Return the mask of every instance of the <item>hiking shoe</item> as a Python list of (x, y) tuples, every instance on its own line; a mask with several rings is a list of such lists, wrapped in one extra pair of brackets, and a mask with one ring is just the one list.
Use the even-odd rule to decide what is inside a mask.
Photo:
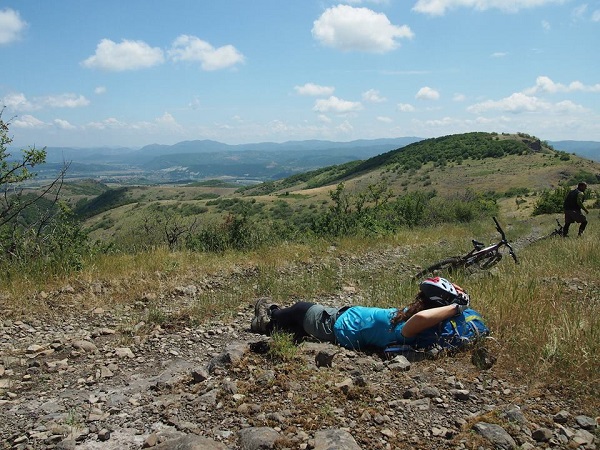
[(255, 332), (260, 333), (266, 334), (271, 321), (271, 312), (276, 306), (266, 297), (262, 297), (257, 300), (255, 304), (255, 314), (252, 320), (251, 325), (251, 330)]

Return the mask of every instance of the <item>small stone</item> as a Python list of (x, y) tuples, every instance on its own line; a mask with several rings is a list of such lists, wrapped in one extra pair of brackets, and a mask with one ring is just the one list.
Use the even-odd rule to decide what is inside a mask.
[(142, 446), (142, 448), (146, 448), (155, 447), (158, 443), (158, 436), (156, 433), (152, 433), (147, 437)]
[(421, 392), (424, 397), (433, 398), (440, 397), (440, 393), (439, 389), (430, 386), (426, 386), (421, 389)]
[(553, 416), (554, 423), (555, 422), (561, 424), (563, 424), (567, 422), (570, 416), (570, 414), (566, 411), (565, 410), (561, 410)]
[(194, 369), (191, 371), (192, 378), (195, 383), (199, 383), (204, 381), (208, 379), (210, 375), (209, 374), (207, 370), (203, 367), (199, 367)]
[(457, 400), (465, 401), (470, 399), (470, 391), (468, 390), (456, 389), (452, 389), (450, 392), (453, 397)]
[(26, 435), (22, 435), (24, 436), (17, 437), (13, 442), (14, 446), (15, 445), (21, 444), (27, 442), (28, 438)]
[(35, 354), (40, 352), (44, 350), (46, 347), (41, 345), (33, 344), (26, 349), (26, 353), (29, 354)]
[(410, 370), (411, 364), (409, 360), (403, 355), (400, 355), (396, 356), (389, 362), (388, 367), (391, 370), (406, 371)]
[(132, 359), (135, 357), (131, 349), (129, 348), (116, 348), (115, 351), (115, 355), (120, 358), (128, 358)]
[(87, 353), (94, 353), (98, 351), (98, 350), (97, 346), (93, 343), (89, 341), (83, 340), (79, 340), (72, 343), (73, 347), (77, 349), (82, 350)]
[(493, 444), (496, 448), (506, 450), (517, 448), (517, 444), (509, 433), (497, 424), (493, 424), (482, 422), (478, 422), (473, 427), (474, 430)]
[(575, 417), (575, 419), (578, 425), (582, 428), (586, 430), (593, 430), (597, 425), (596, 426), (596, 421), (594, 418), (582, 415), (580, 415)]
[(591, 446), (594, 442), (595, 438), (594, 435), (586, 430), (581, 429), (576, 432), (574, 437), (573, 438), (573, 442), (580, 446)]
[(553, 434), (551, 430), (546, 428), (540, 428), (535, 430), (532, 434), (532, 438), (537, 442), (547, 442), (552, 438)]
[(108, 441), (110, 438), (110, 432), (108, 429), (102, 428), (97, 434), (99, 442), (100, 441)]
[(114, 376), (113, 372), (107, 367), (101, 367), (99, 373), (99, 377), (102, 378), (110, 378)]
[(338, 352), (335, 350), (321, 350), (316, 354), (315, 359), (315, 363), (317, 367), (333, 367), (333, 362), (334, 357)]

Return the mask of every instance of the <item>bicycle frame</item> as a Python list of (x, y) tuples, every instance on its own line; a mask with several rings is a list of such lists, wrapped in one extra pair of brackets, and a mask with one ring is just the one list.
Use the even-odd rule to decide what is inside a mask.
[(484, 247), (482, 243), (472, 240), (474, 247), (470, 252), (461, 258), (465, 266), (468, 266), (477, 262), (485, 258), (491, 257), (496, 255), (500, 255), (500, 248), (505, 247), (509, 248), (509, 253), (515, 262), (518, 263), (517, 257), (512, 247), (508, 241), (504, 232), (496, 218), (493, 217), (497, 230), (501, 236), (501, 240), (494, 244)]
[(430, 273), (434, 273), (439, 270), (447, 270), (464, 269), (479, 263), (480, 269), (488, 269), (493, 266), (501, 260), (503, 256), (500, 250), (503, 247), (507, 247), (511, 256), (516, 264), (518, 264), (518, 259), (502, 228), (496, 218), (493, 217), (497, 230), (500, 234), (501, 238), (497, 243), (487, 246), (473, 239), (472, 242), (474, 247), (467, 255), (449, 257), (427, 267), (416, 274), (414, 278), (419, 278), (424, 275)]
[(563, 234), (563, 226), (557, 218), (556, 220), (557, 224), (557, 228), (551, 233), (551, 236), (557, 235), (562, 236)]

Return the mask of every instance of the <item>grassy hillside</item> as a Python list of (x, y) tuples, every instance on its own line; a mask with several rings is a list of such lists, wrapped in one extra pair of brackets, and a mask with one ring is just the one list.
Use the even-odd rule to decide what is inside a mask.
[[(493, 271), (480, 274), (457, 273), (453, 278), (469, 291), (494, 332), (492, 344), (502, 375), (562, 386), (597, 403), (600, 397), (597, 374), (600, 369), (600, 260), (600, 233), (597, 192), (600, 164), (557, 151), (528, 136), (473, 133), (425, 141), (370, 159), (322, 169), (272, 183), (241, 189), (218, 181), (185, 185), (126, 187), (90, 183), (65, 185), (66, 198), (84, 220), (92, 241), (101, 240), (102, 246), (76, 260), (76, 270), (51, 275), (6, 267), (0, 298), (0, 310), (6, 318), (55, 317), (100, 306), (129, 316), (134, 324), (194, 327), (215, 317), (224, 318), (258, 296), (270, 295), (283, 304), (302, 299), (335, 301), (343, 293), (353, 293), (355, 304), (398, 306), (414, 296), (416, 286), (413, 276), (419, 269), (442, 258), (471, 250), (471, 238), (487, 243), (499, 238), (490, 217), (497, 214), (521, 261), (517, 266), (507, 256)], [(532, 217), (532, 209), (542, 191), (584, 178), (589, 181), (589, 227), (582, 239), (536, 239), (551, 232), (560, 213)], [(176, 308), (171, 301), (182, 286), (197, 286), (197, 296)], [(62, 248), (70, 249), (68, 233)]]
[(600, 170), (600, 163), (555, 150), (536, 138), (526, 135), (500, 135), (492, 133), (469, 133), (425, 140), (366, 160), (326, 167), (279, 180), (236, 189), (235, 186), (219, 183), (137, 187), (113, 187), (96, 198), (90, 197), (78, 204), (77, 211), (91, 230), (93, 239), (127, 239), (129, 243), (141, 223), (156, 215), (161, 208), (171, 216), (181, 217), (200, 226), (220, 223), (229, 214), (243, 214), (263, 223), (278, 222), (306, 224), (316, 215), (325, 214), (332, 205), (331, 194), (342, 181), (348, 196), (365, 197), (375, 189), (385, 190), (393, 200), (415, 193), (427, 192), (429, 197), (462, 201), (469, 191), (493, 200), (503, 214), (524, 218), (530, 216), (542, 190), (554, 189), (563, 184), (573, 185), (580, 179), (588, 180), (592, 193)]
[[(493, 133), (468, 133), (424, 140), (364, 161), (314, 171), (314, 176), (289, 178), (268, 184), (271, 192), (301, 189), (313, 189), (343, 181), (350, 185), (355, 183), (361, 186), (363, 180), (384, 177), (389, 180), (395, 192), (418, 189), (433, 185), (442, 192), (452, 193), (467, 185), (477, 190), (491, 190), (498, 192), (521, 188), (536, 190), (555, 187), (582, 172), (598, 173), (598, 164), (551, 148), (536, 138), (526, 135), (500, 135)], [(262, 185), (257, 187), (249, 188), (249, 192), (266, 192)]]

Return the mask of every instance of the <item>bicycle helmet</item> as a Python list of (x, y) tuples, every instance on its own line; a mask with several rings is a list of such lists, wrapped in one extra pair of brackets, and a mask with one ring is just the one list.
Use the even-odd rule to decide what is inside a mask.
[(424, 280), (420, 285), (420, 290), (429, 302), (439, 306), (449, 305), (450, 304), (455, 303), (458, 298), (467, 302), (469, 301), (469, 295), (459, 286), (442, 277), (432, 277)]

